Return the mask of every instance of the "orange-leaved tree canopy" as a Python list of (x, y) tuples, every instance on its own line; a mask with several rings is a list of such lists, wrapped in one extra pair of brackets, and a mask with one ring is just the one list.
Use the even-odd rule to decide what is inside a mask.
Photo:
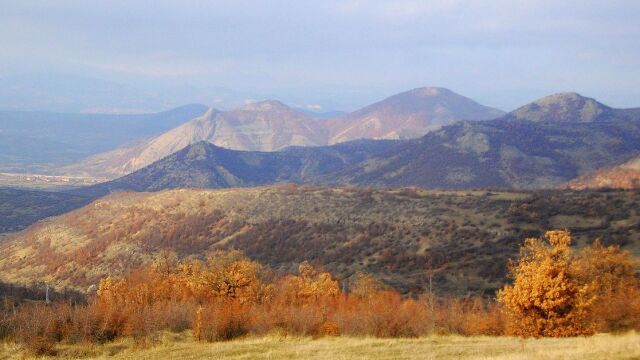
[(543, 238), (528, 238), (521, 250), (520, 260), (510, 268), (515, 283), (505, 286), (498, 294), (498, 301), (503, 304), (507, 316), (508, 332), (514, 335), (527, 336), (570, 336), (587, 335), (602, 331), (620, 330), (636, 327), (640, 324), (640, 286), (634, 270), (634, 263), (628, 252), (620, 250), (617, 246), (603, 246), (597, 241), (577, 252), (571, 246), (571, 234), (565, 230), (547, 231)]

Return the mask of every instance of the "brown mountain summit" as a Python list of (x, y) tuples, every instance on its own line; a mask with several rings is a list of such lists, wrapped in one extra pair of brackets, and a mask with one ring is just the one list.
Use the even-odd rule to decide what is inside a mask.
[(604, 119), (613, 114), (613, 109), (591, 98), (585, 97), (573, 92), (567, 92), (563, 93), (559, 93), (544, 97), (521, 107), (508, 114), (512, 117), (518, 119), (525, 119), (529, 121), (542, 122), (549, 121), (562, 122), (585, 123), (592, 122)]
[(330, 143), (337, 143), (361, 138), (378, 139), (392, 139), (415, 138), (419, 137), (430, 131), (435, 130), (459, 120), (484, 120), (496, 118), (504, 114), (502, 111), (481, 105), (474, 101), (444, 88), (432, 87), (422, 87), (395, 95), (340, 118), (329, 121), (331, 133)]

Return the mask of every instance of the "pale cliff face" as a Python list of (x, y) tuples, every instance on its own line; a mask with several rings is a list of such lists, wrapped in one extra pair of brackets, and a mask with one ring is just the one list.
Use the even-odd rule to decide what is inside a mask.
[(122, 169), (125, 174), (134, 171), (160, 159), (182, 149), (191, 144), (210, 138), (214, 134), (215, 126), (215, 119), (218, 113), (215, 109), (210, 108), (205, 114), (186, 123), (147, 142), (138, 155), (132, 158), (123, 165)]
[(323, 145), (326, 143), (324, 131), (319, 120), (303, 113), (290, 108), (277, 101), (265, 101), (249, 104), (237, 110), (221, 113), (216, 119), (216, 126), (214, 134), (206, 140), (218, 146), (239, 150), (266, 151), (276, 151), (292, 145), (311, 146)]
[(322, 145), (326, 143), (326, 136), (319, 120), (290, 108), (278, 101), (266, 101), (247, 105), (237, 110), (222, 112), (210, 109), (203, 115), (165, 133), (136, 145), (121, 148), (90, 158), (79, 167), (85, 169), (96, 169), (98, 173), (119, 176), (133, 172), (199, 141), (206, 141), (219, 146), (236, 150), (259, 151), (276, 151), (292, 145), (307, 146)]

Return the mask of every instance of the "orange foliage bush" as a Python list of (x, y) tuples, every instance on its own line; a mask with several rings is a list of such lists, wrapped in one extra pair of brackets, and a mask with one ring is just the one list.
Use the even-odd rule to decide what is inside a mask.
[[(498, 333), (493, 327), (485, 325), (496, 323), (491, 318), (497, 313), (486, 311), (484, 300), (460, 302), (456, 300), (437, 299), (428, 302), (424, 296), (418, 299), (405, 298), (369, 275), (359, 273), (350, 293), (342, 293), (338, 282), (328, 273), (320, 270), (307, 262), (300, 264), (297, 274), (275, 276), (268, 270), (237, 252), (214, 252), (204, 261), (179, 262), (173, 253), (162, 251), (152, 266), (136, 271), (121, 279), (105, 278), (101, 280), (95, 297), (86, 305), (25, 306), (18, 309), (18, 315), (9, 320), (10, 324), (24, 323), (15, 333), (31, 341), (34, 352), (43, 353), (53, 351), (53, 344), (62, 340), (70, 342), (105, 342), (121, 336), (130, 336), (139, 341), (153, 340), (160, 330), (182, 331), (191, 328), (196, 339), (204, 341), (227, 340), (250, 333), (263, 334), (276, 331), (281, 333), (310, 336), (337, 336), (342, 334), (384, 337), (415, 337), (434, 331), (473, 333)], [(47, 319), (44, 327), (38, 319)]]
[(233, 300), (209, 304), (198, 308), (193, 327), (194, 335), (197, 340), (213, 341), (228, 340), (247, 334), (251, 328), (252, 319), (250, 306), (237, 300)]
[(397, 292), (389, 290), (371, 292), (365, 299), (357, 296), (351, 299), (351, 311), (344, 311), (341, 317), (343, 319), (352, 317), (349, 325), (342, 323), (345, 333), (357, 335), (371, 335), (379, 337), (415, 337), (426, 333), (428, 328), (429, 320), (426, 307), (411, 299), (403, 299)]
[(444, 334), (481, 335), (500, 335), (504, 333), (504, 321), (499, 307), (495, 302), (486, 300), (479, 297), (458, 299), (456, 298), (436, 299), (430, 300), (426, 297), (424, 301), (428, 302), (433, 309), (433, 331)]
[(629, 254), (614, 246), (604, 247), (597, 243), (577, 253), (571, 247), (571, 237), (569, 231), (548, 231), (542, 239), (527, 239), (521, 251), (521, 259), (511, 270), (515, 279), (514, 284), (505, 286), (498, 294), (498, 299), (504, 306), (508, 321), (508, 331), (512, 334), (526, 336), (565, 336), (588, 335), (599, 331), (616, 330), (637, 326), (640, 313), (638, 306), (639, 284), (634, 272), (634, 266)]
[(106, 342), (121, 336), (129, 336), (142, 341), (153, 340), (161, 330), (180, 332), (192, 328), (195, 339), (206, 341), (226, 340), (247, 334), (263, 334), (271, 332), (309, 336), (330, 336), (345, 335), (391, 337), (415, 337), (430, 333), (455, 333), (465, 335), (500, 335), (505, 333), (527, 336), (567, 336), (589, 334), (599, 331), (615, 331), (640, 327), (640, 288), (630, 255), (616, 247), (605, 247), (597, 243), (578, 252), (571, 249), (571, 237), (567, 231), (547, 232), (544, 239), (527, 239), (519, 262), (511, 268), (515, 278), (514, 284), (506, 286), (498, 293), (499, 303), (478, 297), (458, 298), (440, 298), (424, 294), (414, 298), (406, 297), (367, 274), (358, 274), (347, 292), (341, 291), (338, 281), (307, 262), (300, 264), (298, 273), (279, 276), (236, 251), (210, 253), (205, 261), (195, 260), (180, 262), (174, 253), (163, 251), (152, 265), (136, 271), (121, 279), (105, 278), (101, 280), (96, 294), (87, 304), (74, 306), (68, 303), (15, 306), (7, 304), (1, 308), (0, 337), (10, 337), (22, 342), (35, 354), (54, 354), (56, 342)]

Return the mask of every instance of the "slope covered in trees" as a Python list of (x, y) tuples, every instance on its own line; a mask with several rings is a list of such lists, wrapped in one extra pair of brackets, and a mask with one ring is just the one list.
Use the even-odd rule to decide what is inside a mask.
[(349, 279), (359, 271), (367, 272), (405, 293), (427, 288), (430, 279), (439, 293), (489, 293), (503, 285), (507, 260), (516, 257), (520, 240), (528, 236), (536, 236), (549, 228), (567, 228), (573, 231), (576, 245), (581, 246), (588, 240), (600, 237), (605, 244), (618, 244), (636, 254), (640, 253), (640, 193), (632, 191), (590, 192), (452, 192), (405, 189), (389, 190), (316, 188), (287, 185), (278, 187), (223, 190), (177, 190), (152, 193), (119, 193), (100, 199), (78, 210), (44, 221), (6, 239), (1, 243), (0, 280), (17, 283), (46, 280), (58, 285), (84, 290), (105, 275), (117, 276), (146, 263), (164, 248), (171, 248), (182, 259), (198, 258), (205, 251), (222, 248), (236, 248), (277, 270), (292, 270), (305, 260), (322, 264), (340, 280)]

